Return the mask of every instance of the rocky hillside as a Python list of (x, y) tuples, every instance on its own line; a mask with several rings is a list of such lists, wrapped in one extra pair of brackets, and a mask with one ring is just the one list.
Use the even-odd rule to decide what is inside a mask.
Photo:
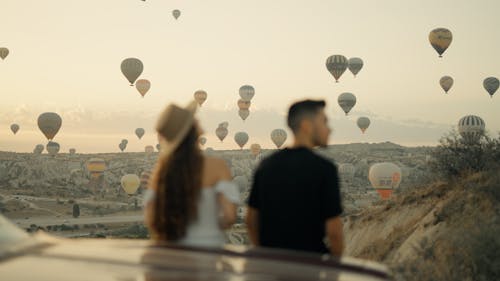
[(347, 243), (347, 255), (382, 262), (391, 266), (398, 280), (500, 280), (500, 174), (496, 171), (474, 174), (462, 180), (446, 182), (439, 182), (423, 187), (403, 192), (391, 200), (375, 204), (371, 208), (346, 218), (345, 226)]

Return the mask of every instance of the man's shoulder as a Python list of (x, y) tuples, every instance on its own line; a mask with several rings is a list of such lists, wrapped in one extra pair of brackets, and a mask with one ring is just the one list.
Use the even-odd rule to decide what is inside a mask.
[[(300, 162), (306, 165), (311, 165), (315, 167), (321, 167), (328, 170), (335, 169), (336, 171), (336, 166), (333, 160), (331, 160), (311, 150), (301, 150), (299, 154), (293, 151), (287, 149), (283, 149), (276, 152), (263, 159), (259, 165), (259, 169), (274, 169), (277, 165), (281, 165), (285, 161), (290, 161), (295, 160)], [(292, 158), (296, 157), (296, 159)]]

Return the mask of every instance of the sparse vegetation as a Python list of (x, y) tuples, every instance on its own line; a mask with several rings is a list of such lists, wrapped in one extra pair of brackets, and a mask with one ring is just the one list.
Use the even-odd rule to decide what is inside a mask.
[(477, 143), (468, 143), (454, 130), (440, 140), (440, 145), (434, 149), (432, 155), (434, 160), (430, 162), (431, 169), (440, 176), (443, 176), (449, 179), (452, 178), (461, 177), (475, 173), (499, 168), (500, 164), (500, 136), (495, 139), (485, 135)]

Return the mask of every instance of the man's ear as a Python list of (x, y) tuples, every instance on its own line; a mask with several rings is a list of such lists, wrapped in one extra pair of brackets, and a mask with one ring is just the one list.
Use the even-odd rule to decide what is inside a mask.
[(301, 129), (299, 130), (307, 134), (311, 134), (313, 130), (313, 124), (312, 120), (308, 119), (309, 118), (305, 118), (301, 120), (299, 128)]

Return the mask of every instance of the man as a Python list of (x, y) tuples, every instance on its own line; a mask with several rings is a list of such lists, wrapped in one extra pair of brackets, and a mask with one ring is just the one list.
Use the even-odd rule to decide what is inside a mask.
[[(326, 147), (331, 130), (328, 126), (328, 120), (324, 110), (326, 103), (322, 101), (305, 100), (295, 103), (290, 107), (287, 120), (288, 124), (294, 135), (294, 146), (282, 150), (262, 161), (255, 173), (253, 184), (248, 203), (247, 226), (250, 240), (255, 245), (266, 247), (270, 247), (331, 254), (340, 257), (343, 251), (343, 228), (340, 216), (342, 212), (337, 170), (335, 165), (312, 151), (314, 147)], [(326, 245), (324, 241), (326, 236)]]

